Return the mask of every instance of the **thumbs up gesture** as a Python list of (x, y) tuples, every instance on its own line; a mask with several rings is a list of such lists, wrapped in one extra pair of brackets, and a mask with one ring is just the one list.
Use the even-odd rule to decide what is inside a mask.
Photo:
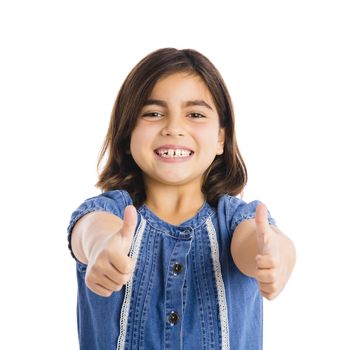
[(115, 291), (119, 291), (131, 278), (135, 265), (134, 259), (128, 256), (132, 243), (133, 237), (137, 222), (137, 214), (135, 206), (129, 205), (124, 209), (124, 218), (121, 222), (121, 226), (118, 231), (105, 236), (94, 244), (91, 250), (85, 278), (85, 283), (92, 291), (101, 296), (108, 297)]
[(256, 278), (258, 281), (261, 294), (266, 298), (270, 300), (277, 296), (283, 287), (283, 286), (286, 281), (286, 271), (281, 261), (279, 241), (279, 234), (272, 229), (268, 222), (267, 215), (267, 207), (261, 203), (256, 207), (255, 225), (256, 223), (256, 233), (258, 252), (256, 259), (257, 273)]

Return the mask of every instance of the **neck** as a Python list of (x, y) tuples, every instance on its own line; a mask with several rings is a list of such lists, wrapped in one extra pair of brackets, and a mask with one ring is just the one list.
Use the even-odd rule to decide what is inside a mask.
[(193, 217), (203, 205), (205, 200), (205, 197), (201, 191), (199, 183), (198, 186), (188, 185), (172, 186), (164, 184), (154, 184), (147, 182), (146, 191), (147, 198), (145, 203), (159, 218), (170, 223), (177, 225)]

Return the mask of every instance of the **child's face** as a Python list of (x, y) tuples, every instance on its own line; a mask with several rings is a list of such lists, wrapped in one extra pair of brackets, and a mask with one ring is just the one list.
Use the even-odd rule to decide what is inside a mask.
[[(157, 183), (172, 185), (187, 185), (200, 186), (203, 174), (218, 154), (222, 154), (224, 142), (224, 129), (220, 128), (218, 115), (211, 95), (207, 87), (200, 77), (183, 73), (175, 73), (158, 81), (154, 87), (148, 100), (161, 100), (162, 102), (153, 101), (143, 107), (131, 136), (130, 150), (133, 158), (143, 172), (146, 185)], [(203, 101), (212, 108), (203, 105), (186, 105), (186, 101)]]

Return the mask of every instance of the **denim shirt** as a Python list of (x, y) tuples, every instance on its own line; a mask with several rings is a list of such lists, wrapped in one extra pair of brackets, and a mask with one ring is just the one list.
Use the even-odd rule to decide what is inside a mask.
[[(235, 265), (231, 255), (230, 246), (232, 235), (237, 225), (244, 220), (255, 217), (255, 210), (259, 201), (246, 202), (234, 196), (222, 195), (215, 209), (206, 202), (195, 216), (177, 226), (167, 223), (155, 215), (145, 204), (138, 209), (138, 221), (129, 255), (136, 258), (136, 266), (132, 278), (120, 291), (112, 293), (111, 297), (102, 297), (91, 291), (85, 284), (86, 265), (78, 261), (72, 252), (76, 265), (78, 287), (77, 312), (77, 320), (80, 349), (86, 350), (145, 349), (218, 349), (257, 350), (262, 349), (262, 312), (263, 302), (256, 279), (243, 275)], [(122, 218), (126, 206), (132, 203), (131, 197), (125, 190), (113, 190), (85, 200), (72, 214), (68, 229), (69, 249), (71, 232), (75, 223), (84, 215), (93, 211), (106, 211)], [(268, 211), (269, 224), (276, 224)]]

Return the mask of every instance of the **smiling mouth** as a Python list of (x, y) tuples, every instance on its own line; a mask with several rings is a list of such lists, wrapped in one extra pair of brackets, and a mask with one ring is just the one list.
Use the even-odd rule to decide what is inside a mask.
[(183, 158), (191, 156), (193, 153), (194, 155), (194, 151), (187, 149), (169, 149), (159, 148), (154, 151), (156, 154), (162, 158)]

